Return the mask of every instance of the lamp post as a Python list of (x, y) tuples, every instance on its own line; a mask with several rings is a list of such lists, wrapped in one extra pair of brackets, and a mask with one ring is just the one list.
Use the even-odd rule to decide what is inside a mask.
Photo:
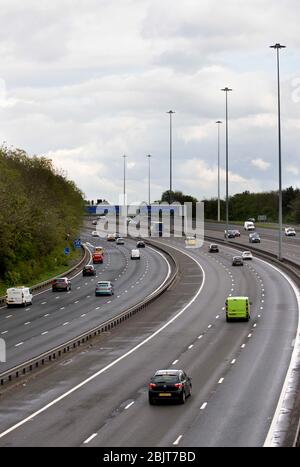
[(226, 235), (225, 240), (228, 241), (228, 235), (229, 219), (228, 198), (228, 92), (233, 90), (231, 88), (226, 87), (220, 90), (224, 91), (226, 94)]
[(171, 204), (171, 200), (172, 184), (172, 114), (176, 113), (175, 112), (175, 111), (170, 110), (166, 113), (168, 113), (170, 117), (170, 178), (169, 197), (169, 204)]
[(123, 157), (124, 164), (123, 165), (123, 203), (125, 206), (126, 202), (126, 160), (127, 156), (125, 154), (121, 157)]
[(218, 120), (216, 122), (218, 130), (218, 210), (217, 219), (219, 223), (220, 221), (220, 124), (222, 124), (222, 121)]
[(269, 47), (276, 50), (277, 60), (277, 87), (278, 109), (278, 143), (279, 165), (279, 213), (278, 215), (279, 231), (278, 258), (281, 262), (282, 258), (282, 179), (281, 156), (281, 127), (280, 104), (280, 86), (279, 63), (279, 49), (287, 47), (276, 42), (276, 44)]
[(151, 201), (149, 200), (151, 200), (150, 187), (150, 160), (152, 156), (150, 155), (152, 154), (148, 154), (146, 157), (148, 158), (148, 205), (150, 206)]

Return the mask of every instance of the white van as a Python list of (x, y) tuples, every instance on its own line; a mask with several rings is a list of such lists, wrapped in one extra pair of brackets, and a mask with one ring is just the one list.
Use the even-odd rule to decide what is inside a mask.
[(132, 249), (131, 252), (131, 259), (140, 259), (140, 253), (139, 249)]
[(255, 226), (253, 222), (249, 221), (245, 221), (247, 222), (244, 222), (244, 229), (247, 231), (251, 231), (255, 230)]
[(32, 304), (32, 300), (33, 294), (32, 296), (30, 288), (21, 286), (20, 287), (16, 287), (7, 289), (6, 294), (6, 301), (7, 307), (19, 305), (23, 305), (24, 307)]

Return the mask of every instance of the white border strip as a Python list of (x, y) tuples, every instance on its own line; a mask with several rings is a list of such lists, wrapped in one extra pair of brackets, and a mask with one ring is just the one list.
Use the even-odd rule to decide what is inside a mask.
[[(297, 381), (297, 374), (296, 370), (299, 365), (300, 359), (300, 291), (292, 279), (286, 274), (274, 265), (266, 263), (280, 273), (288, 282), (294, 291), (298, 305), (298, 323), (296, 336), (293, 350), (290, 362), (275, 412), (266, 438), (263, 447), (277, 447), (281, 446), (286, 434), (287, 419), (289, 419), (291, 415), (291, 411), (289, 402), (290, 396), (289, 392), (292, 388), (296, 389)], [(261, 262), (265, 263), (267, 262), (256, 257)]]
[(17, 423), (0, 434), (0, 439), (12, 432), (26, 423), (32, 420), (36, 417), (68, 396), (87, 384), (112, 367), (136, 351), (150, 341), (159, 334), (181, 316), (192, 304), (197, 299), (203, 288), (205, 283), (205, 274), (204, 270), (201, 265), (194, 257), (183, 251), (173, 246), (169, 246), (172, 248), (186, 255), (192, 259), (198, 266), (201, 269), (203, 276), (202, 284), (192, 299), (172, 318), (168, 321), (161, 327), (143, 341), (121, 356), (95, 373), (60, 396), (55, 399), (24, 419)]

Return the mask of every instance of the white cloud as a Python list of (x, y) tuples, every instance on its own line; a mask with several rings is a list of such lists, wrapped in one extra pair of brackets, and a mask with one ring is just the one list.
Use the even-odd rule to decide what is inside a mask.
[(270, 166), (271, 164), (268, 162), (267, 162), (260, 158), (255, 159), (251, 160), (251, 164), (255, 167), (262, 171), (266, 171)]
[[(202, 199), (204, 197), (217, 196), (217, 189), (218, 173), (216, 165), (210, 165), (202, 159), (192, 159), (187, 161), (179, 167), (180, 174), (179, 179), (179, 184), (186, 187), (188, 194), (193, 193), (198, 199)], [(254, 191), (260, 190), (262, 188), (255, 179), (240, 176), (240, 175), (229, 170), (228, 174), (229, 190), (230, 194), (245, 190)], [(226, 171), (221, 167), (220, 174), (220, 183), (222, 195), (224, 197), (226, 175)]]
[[(105, 197), (117, 201), (123, 177), (122, 153), (127, 155), (127, 190), (131, 200), (147, 197), (147, 154), (152, 153), (151, 176), (154, 200), (169, 186), (169, 117), (165, 112), (171, 108), (177, 112), (173, 117), (173, 138), (174, 186), (201, 197), (215, 195), (217, 135), (216, 120), (221, 120), (221, 166), (224, 179), (225, 95), (219, 90), (228, 84), (233, 90), (229, 95), (229, 163), (232, 192), (245, 189), (275, 189), (277, 185), (276, 163), (277, 148), (276, 62), (274, 52), (267, 47), (278, 37), (288, 46), (281, 54), (283, 156), (286, 169), (284, 180), (287, 186), (297, 181), (300, 153), (298, 138), (300, 123), (300, 105), (295, 97), (298, 72), (300, 37), (298, 33), (299, 1), (273, 2), (269, 0), (230, 0), (222, 4), (214, 0), (175, 2), (171, 0), (91, 0), (84, 2), (77, 0), (28, 0), (20, 4), (19, 0), (2, 0), (0, 24), (1, 77), (3, 85), (0, 89), (0, 139), (10, 145), (23, 148), (32, 154), (51, 155), (56, 166), (66, 170), (88, 197)], [(247, 178), (253, 166), (257, 168), (255, 181)], [(264, 160), (252, 157), (258, 153), (264, 155)]]
[(286, 168), (286, 170), (287, 172), (292, 174), (295, 175), (299, 175), (300, 171), (299, 173), (299, 168), (291, 165), (288, 165)]

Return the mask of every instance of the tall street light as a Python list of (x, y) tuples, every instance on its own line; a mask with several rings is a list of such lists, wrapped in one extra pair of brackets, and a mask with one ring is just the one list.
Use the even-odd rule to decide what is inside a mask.
[(218, 120), (216, 122), (218, 129), (218, 210), (217, 219), (219, 223), (220, 221), (220, 124), (222, 124), (222, 121)]
[(127, 157), (124, 153), (124, 155), (120, 157), (123, 157), (124, 164), (123, 165), (123, 203), (125, 206), (126, 202), (126, 159)]
[(170, 117), (170, 178), (169, 197), (169, 202), (171, 205), (171, 201), (172, 183), (172, 114), (176, 113), (175, 112), (175, 111), (170, 110), (166, 113), (168, 113)]
[(277, 60), (277, 85), (278, 107), (278, 141), (279, 163), (279, 213), (278, 217), (279, 229), (279, 236), (278, 255), (278, 259), (282, 261), (282, 180), (281, 157), (281, 127), (280, 104), (280, 87), (279, 64), (279, 49), (287, 47), (276, 42), (276, 44), (269, 47), (276, 50)]
[(149, 207), (151, 203), (150, 199), (151, 201), (150, 186), (150, 160), (152, 156), (150, 155), (152, 154), (148, 154), (146, 157), (148, 158), (148, 203)]
[(228, 241), (228, 237), (229, 219), (228, 198), (228, 96), (227, 96), (229, 91), (232, 91), (232, 89), (226, 87), (220, 90), (224, 91), (226, 94), (226, 235), (225, 240)]

